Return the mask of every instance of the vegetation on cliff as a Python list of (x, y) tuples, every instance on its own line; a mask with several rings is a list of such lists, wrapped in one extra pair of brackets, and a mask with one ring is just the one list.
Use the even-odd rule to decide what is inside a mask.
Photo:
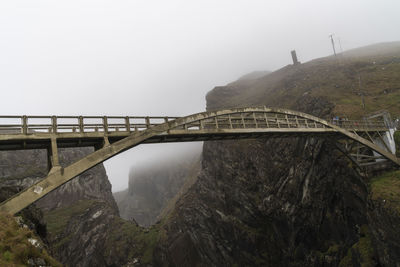
[(63, 266), (50, 256), (48, 254), (39, 238), (27, 227), (23, 227), (23, 224), (19, 225), (13, 216), (1, 213), (0, 216), (0, 266), (43, 266)]
[(360, 265), (363, 267), (373, 267), (377, 265), (374, 255), (374, 251), (368, 225), (364, 225), (360, 227), (360, 237), (359, 241), (354, 244), (348, 251), (346, 256), (339, 262), (339, 267), (350, 267)]
[(374, 45), (357, 49), (340, 54), (336, 57), (329, 57), (317, 59), (298, 65), (290, 65), (255, 80), (251, 83), (243, 84), (240, 80), (223, 87), (217, 87), (207, 94), (207, 105), (208, 109), (254, 105), (276, 106), (295, 109), (298, 104), (298, 100), (306, 96), (316, 98), (323, 98), (334, 104), (334, 114), (351, 118), (357, 118), (374, 111), (385, 109), (397, 118), (400, 114), (400, 42)]
[(377, 201), (384, 203), (384, 206), (391, 209), (393, 212), (397, 212), (400, 217), (400, 171), (390, 171), (392, 172), (387, 172), (372, 179), (370, 184), (371, 188), (371, 194), (372, 200)]

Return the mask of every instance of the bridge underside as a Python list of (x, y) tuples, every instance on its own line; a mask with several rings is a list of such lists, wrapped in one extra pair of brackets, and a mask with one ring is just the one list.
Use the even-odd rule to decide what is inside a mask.
[[(258, 128), (256, 129), (219, 129), (217, 132), (215, 129), (191, 130), (171, 130), (168, 132), (154, 136), (142, 142), (144, 144), (174, 142), (185, 142), (202, 141), (223, 140), (242, 139), (266, 137), (292, 137), (311, 136), (324, 136), (328, 138), (331, 136), (343, 136), (334, 129), (324, 128), (298, 129), (294, 128)], [(104, 132), (80, 134), (61, 133), (57, 134), (56, 141), (58, 148), (89, 147), (102, 148), (107, 141), (111, 144), (119, 141), (131, 135), (131, 132), (126, 132), (108, 133), (106, 142)], [(0, 150), (46, 149), (51, 146), (51, 139), (48, 134), (38, 134), (23, 135), (21, 134), (5, 136), (0, 136)], [(366, 134), (373, 135), (378, 132), (382, 132), (382, 129), (368, 129), (368, 131), (362, 130), (355, 131), (357, 135), (362, 136)]]
[[(323, 137), (337, 144), (337, 148), (347, 156), (359, 168), (366, 164), (375, 163), (379, 160), (386, 159), (400, 166), (400, 161), (395, 157), (387, 146), (382, 148), (374, 143), (374, 139), (378, 138), (383, 141), (382, 137), (388, 129), (383, 124), (364, 124), (360, 122), (348, 124), (348, 130), (316, 117), (302, 113), (288, 110), (265, 108), (247, 108), (200, 113), (170, 121), (166, 118), (164, 123), (152, 124), (147, 120), (147, 128), (140, 130), (131, 131), (131, 125), (127, 122), (124, 131), (118, 130), (121, 125), (108, 125), (106, 117), (101, 131), (96, 127), (94, 131), (85, 132), (85, 125), (79, 124), (80, 129), (77, 133), (74, 125), (71, 132), (59, 132), (60, 128), (54, 122), (48, 132), (31, 132), (27, 123), (21, 126), (22, 133), (16, 133), (0, 134), (0, 150), (33, 149), (47, 149), (49, 153), (49, 158), (52, 168), (48, 176), (41, 181), (0, 204), (0, 210), (14, 214), (83, 172), (108, 159), (139, 144), (150, 143), (179, 142), (218, 140), (270, 137), (299, 137), (303, 136), (312, 137)], [(76, 147), (93, 146), (97, 149), (84, 158), (66, 167), (61, 167), (58, 162), (58, 148)], [(114, 127), (115, 131), (110, 131), (110, 127)]]

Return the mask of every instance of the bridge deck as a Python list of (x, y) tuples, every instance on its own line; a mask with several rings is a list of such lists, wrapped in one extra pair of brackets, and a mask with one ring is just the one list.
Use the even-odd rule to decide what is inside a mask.
[[(0, 150), (37, 149), (48, 148), (52, 138), (56, 138), (58, 147), (101, 146), (106, 138), (108, 142), (112, 143), (127, 137), (133, 133), (143, 131), (155, 126), (173, 121), (180, 117), (147, 116), (26, 116), (0, 116)], [(309, 119), (289, 114), (250, 112), (246, 113), (230, 114), (197, 121), (182, 125), (177, 128), (149, 139), (143, 143), (151, 143), (185, 141), (199, 141), (221, 139), (228, 139), (248, 137), (257, 137), (264, 135), (280, 134), (280, 135), (321, 133), (325, 134), (338, 132), (334, 129), (326, 127), (326, 125)], [(347, 121), (332, 121), (333, 124), (355, 133), (370, 132), (384, 132), (388, 130), (383, 121)]]

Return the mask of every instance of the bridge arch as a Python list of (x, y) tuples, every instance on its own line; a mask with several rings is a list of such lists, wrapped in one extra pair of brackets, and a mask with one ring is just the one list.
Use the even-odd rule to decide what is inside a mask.
[[(64, 168), (60, 167), (52, 169), (46, 178), (26, 189), (0, 204), (0, 210), (8, 213), (15, 214), (60, 186), (87, 170), (118, 154), (130, 149), (155, 137), (160, 137), (159, 142), (163, 142), (169, 136), (184, 134), (212, 136), (220, 136), (236, 134), (256, 133), (259, 134), (275, 132), (276, 133), (308, 133), (333, 134), (338, 133), (342, 136), (353, 140), (369, 148), (400, 166), (399, 160), (392, 154), (376, 145), (372, 142), (358, 135), (356, 131), (351, 132), (348, 130), (311, 115), (286, 109), (276, 108), (259, 107), (257, 108), (238, 108), (198, 113), (153, 126), (145, 130), (133, 132), (128, 136), (120, 140), (105, 146)], [(268, 117), (268, 114), (275, 114), (274, 118)]]

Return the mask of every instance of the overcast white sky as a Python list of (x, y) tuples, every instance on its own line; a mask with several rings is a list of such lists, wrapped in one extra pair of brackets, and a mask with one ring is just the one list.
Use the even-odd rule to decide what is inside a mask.
[[(69, 1), (0, 0), (0, 83), (1, 97), (0, 114), (31, 115), (186, 115), (205, 110), (205, 94), (216, 85), (223, 85), (236, 79), (242, 75), (255, 70), (274, 70), (291, 63), (290, 51), (296, 48), (300, 62), (304, 62), (314, 58), (332, 54), (332, 49), (328, 35), (334, 33), (336, 38), (340, 38), (344, 50), (379, 42), (399, 40), (400, 15), (400, 0), (359, 0), (353, 1), (331, 0), (283, 0), (275, 1), (237, 0), (157, 1), (151, 0)], [(127, 178), (130, 165), (151, 160), (156, 153), (158, 157), (179, 149), (178, 145), (170, 144), (135, 148), (106, 162), (107, 171), (115, 192), (127, 186)]]

